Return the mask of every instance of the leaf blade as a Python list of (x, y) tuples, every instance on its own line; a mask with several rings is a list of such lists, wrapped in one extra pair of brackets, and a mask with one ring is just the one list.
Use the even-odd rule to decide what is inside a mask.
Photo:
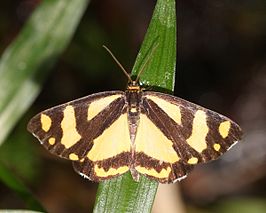
[(84, 12), (89, 0), (80, 0), (67, 2), (65, 1), (49, 1), (45, 0), (39, 5), (25, 25), (18, 36), (5, 51), (2, 56), (0, 62), (0, 127), (2, 131), (0, 135), (0, 144), (4, 141), (10, 131), (18, 120), (34, 100), (40, 92), (41, 84), (43, 82), (55, 60), (62, 52), (72, 37), (81, 17)]
[[(141, 66), (147, 57), (152, 47), (158, 42), (159, 44), (145, 70), (141, 75), (140, 80), (141, 84), (148, 86), (154, 86), (169, 91), (173, 91), (174, 86), (176, 59), (176, 25), (175, 2), (174, 0), (158, 0), (154, 11), (153, 16), (143, 42), (131, 74), (136, 76), (140, 70)], [(135, 182), (132, 178), (130, 173), (126, 173), (125, 175), (119, 177), (99, 184), (94, 210), (94, 212), (120, 212), (151, 212), (152, 206), (154, 200), (158, 185), (156, 181), (151, 180), (144, 176), (141, 175), (140, 182)]]

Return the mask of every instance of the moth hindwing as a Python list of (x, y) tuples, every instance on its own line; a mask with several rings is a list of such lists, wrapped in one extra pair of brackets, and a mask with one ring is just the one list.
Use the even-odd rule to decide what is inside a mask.
[(172, 183), (185, 177), (195, 164), (207, 162), (216, 159), (234, 144), (241, 139), (242, 132), (239, 126), (228, 118), (210, 110), (171, 95), (161, 93), (141, 90), (135, 82), (130, 84), (125, 92), (119, 91), (114, 91), (98, 93), (43, 111), (29, 121), (28, 130), (36, 136), (45, 148), (54, 154), (73, 161), (73, 167), (77, 172), (93, 181), (100, 181), (114, 177), (130, 171), (136, 181), (139, 174), (145, 175), (162, 183)]

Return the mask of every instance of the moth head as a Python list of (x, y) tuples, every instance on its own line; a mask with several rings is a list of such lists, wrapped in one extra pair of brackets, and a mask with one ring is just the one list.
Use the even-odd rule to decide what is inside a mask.
[(134, 80), (130, 81), (129, 81), (128, 85), (127, 90), (132, 91), (140, 91), (141, 90), (140, 87), (139, 82), (138, 82)]

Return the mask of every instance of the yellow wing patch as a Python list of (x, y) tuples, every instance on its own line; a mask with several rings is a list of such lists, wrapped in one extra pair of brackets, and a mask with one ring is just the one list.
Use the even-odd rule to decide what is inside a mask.
[(123, 114), (109, 127), (104, 131), (101, 135), (94, 139), (92, 149), (88, 152), (87, 156), (91, 161), (95, 161), (104, 160), (108, 158), (110, 158), (122, 153), (123, 152), (130, 152), (131, 143), (130, 138), (129, 131), (128, 127), (127, 114)]
[(52, 122), (51, 118), (47, 115), (43, 114), (42, 113), (40, 118), (41, 124), (41, 126), (44, 131), (47, 132), (50, 130)]
[(148, 156), (152, 157), (157, 160), (172, 163), (176, 162), (180, 159), (176, 152), (173, 148), (173, 144), (171, 140), (170, 140), (163, 134), (159, 128), (157, 128), (147, 116), (141, 113), (140, 118), (139, 125), (135, 141), (136, 148), (136, 152), (142, 152)]
[(122, 96), (122, 95), (118, 94), (120, 95), (114, 95), (105, 97), (95, 101), (90, 104), (88, 108), (87, 120), (89, 121), (90, 120), (94, 117), (106, 107), (112, 102), (118, 98)]
[(225, 138), (228, 136), (231, 125), (231, 122), (229, 121), (226, 121), (222, 122), (219, 126), (219, 132), (222, 137)]
[(198, 163), (198, 159), (199, 158), (193, 157), (189, 159), (187, 163), (190, 164), (197, 164)]
[(157, 104), (162, 110), (166, 112), (168, 116), (172, 118), (177, 124), (181, 125), (181, 114), (180, 107), (165, 100), (161, 98), (155, 96), (147, 95), (147, 98), (151, 100)]
[(71, 153), (69, 156), (69, 159), (74, 161), (79, 160), (78, 154), (77, 156), (75, 153)]
[(53, 137), (49, 138), (48, 142), (50, 145), (54, 145), (55, 143), (55, 139), (56, 138)]
[(70, 105), (66, 107), (63, 112), (63, 119), (61, 123), (62, 132), (62, 136), (61, 143), (67, 148), (69, 148), (78, 142), (81, 138), (80, 134), (77, 132), (76, 127), (76, 121), (75, 114), (73, 106), (70, 106)]
[(141, 166), (136, 166), (135, 168), (139, 173), (146, 174), (153, 177), (158, 178), (165, 178), (169, 177), (170, 171), (171, 173), (171, 168), (169, 167), (166, 168), (168, 169), (164, 169), (164, 168), (159, 172), (158, 172), (154, 169), (153, 168), (149, 169)]
[(200, 153), (205, 149), (207, 148), (206, 137), (209, 130), (208, 126), (207, 125), (207, 117), (205, 112), (201, 110), (197, 110), (194, 116), (192, 128), (192, 132), (191, 136), (187, 139), (187, 143), (194, 149), (198, 152)]
[(216, 143), (213, 145), (213, 147), (215, 151), (219, 151), (221, 147), (221, 145)]
[(97, 163), (94, 167), (94, 171), (97, 176), (100, 177), (104, 177), (113, 176), (127, 172), (129, 169), (129, 167), (127, 166), (123, 166), (116, 169), (115, 168), (111, 168), (107, 171), (106, 171), (102, 168), (98, 167)]

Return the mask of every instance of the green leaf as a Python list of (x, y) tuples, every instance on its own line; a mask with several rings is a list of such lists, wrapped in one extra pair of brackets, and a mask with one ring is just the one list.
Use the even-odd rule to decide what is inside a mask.
[(132, 73), (133, 75), (137, 75), (143, 63), (151, 51), (152, 47), (158, 44), (158, 46), (155, 51), (153, 55), (151, 60), (141, 75), (140, 83), (145, 86), (150, 86), (163, 89), (162, 90), (174, 91), (176, 60), (176, 23), (175, 0), (158, 0), (155, 8), (154, 13), (140, 50), (137, 57)]
[(40, 92), (41, 84), (44, 80), (56, 59), (62, 52), (72, 37), (89, 0), (61, 1), (44, 0), (34, 12), (14, 42), (6, 49), (1, 58), (0, 63), (0, 127), (1, 131), (0, 138), (0, 144), (4, 141), (10, 131), (14, 126), (18, 120), (28, 108)]
[[(176, 25), (175, 0), (158, 0), (151, 21), (135, 63), (132, 73), (135, 77), (140, 70), (148, 56), (151, 58), (141, 76), (140, 81), (143, 86), (150, 86), (158, 90), (173, 91), (174, 87), (176, 60)], [(95, 212), (117, 212), (121, 213), (126, 212), (149, 212), (151, 211), (158, 185), (158, 183), (143, 176), (141, 177), (139, 182), (135, 182), (129, 172), (124, 175), (99, 184), (94, 211)], [(152, 55), (150, 56), (152, 49), (157, 45), (158, 45)]]

